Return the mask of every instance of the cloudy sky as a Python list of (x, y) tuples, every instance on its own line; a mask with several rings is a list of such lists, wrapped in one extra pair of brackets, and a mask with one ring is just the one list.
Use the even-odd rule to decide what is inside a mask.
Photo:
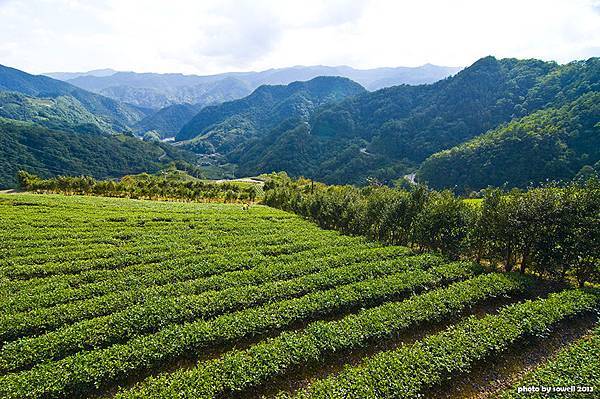
[(384, 66), (414, 66), (430, 63), (452, 66), (465, 66), (485, 55), (525, 58), (532, 57), (563, 62), (600, 55), (600, 0), (326, 0), (322, 1), (250, 0), (0, 0), (0, 63), (35, 73), (54, 71), (82, 71), (100, 68), (146, 72), (174, 72), (206, 74), (237, 70), (256, 70), (295, 65), (349, 65), (360, 68)]

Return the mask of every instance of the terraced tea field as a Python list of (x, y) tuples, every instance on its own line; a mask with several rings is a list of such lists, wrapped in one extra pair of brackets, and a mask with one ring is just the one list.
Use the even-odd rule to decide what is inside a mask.
[(0, 398), (239, 398), (268, 397), (273, 398), (534, 397), (535, 393), (518, 392), (518, 386), (579, 386), (596, 391), (575, 393), (590, 398), (600, 389), (600, 372), (597, 318), (600, 297), (596, 291), (559, 287), (516, 274), (489, 273), (467, 262), (448, 262), (434, 255), (412, 253), (408, 248), (387, 246), (323, 230), (297, 216), (263, 206), (252, 206), (248, 211), (237, 205), (179, 203), (52, 195), (0, 194)]

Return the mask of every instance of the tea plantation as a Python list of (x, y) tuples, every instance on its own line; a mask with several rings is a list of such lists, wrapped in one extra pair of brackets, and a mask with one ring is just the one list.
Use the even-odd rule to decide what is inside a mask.
[[(448, 397), (456, 386), (466, 384), (480, 397), (546, 397), (541, 394), (522, 392), (521, 386), (576, 386), (580, 391), (572, 394), (592, 398), (600, 389), (600, 373), (597, 314), (600, 307), (600, 296), (596, 290), (553, 284), (516, 273), (496, 273), (469, 262), (456, 261), (398, 246), (389, 246), (325, 230), (293, 214), (260, 205), (253, 206), (146, 201), (126, 199), (52, 195), (0, 194), (0, 398), (292, 398), (379, 398)], [(475, 371), (518, 356), (524, 348), (540, 355), (538, 362), (474, 378)], [(565, 334), (559, 345), (544, 345), (559, 334)]]

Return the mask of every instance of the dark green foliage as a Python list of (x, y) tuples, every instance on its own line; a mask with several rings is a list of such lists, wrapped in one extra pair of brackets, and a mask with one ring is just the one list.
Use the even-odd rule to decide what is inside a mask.
[[(535, 399), (541, 399), (550, 397), (552, 393), (536, 391), (532, 392), (521, 389), (532, 387), (546, 387), (562, 392), (567, 397), (577, 397), (577, 393), (581, 393), (581, 397), (592, 397), (600, 387), (600, 339), (600, 326), (597, 326), (590, 335), (561, 350), (558, 355), (539, 367), (527, 373), (509, 389), (502, 393), (501, 399), (516, 399), (520, 398)], [(564, 389), (576, 389), (569, 392)], [(560, 393), (555, 393), (556, 397), (560, 397)]]
[(115, 132), (106, 121), (90, 112), (86, 109), (75, 99), (69, 96), (61, 96), (53, 98), (41, 98), (33, 97), (14, 92), (6, 92), (0, 91), (0, 117), (28, 122), (33, 122), (51, 129), (64, 130), (81, 133), (104, 134), (110, 134)]
[(352, 399), (417, 398), (426, 395), (427, 390), (443, 383), (459, 373), (467, 373), (473, 370), (484, 361), (492, 359), (493, 355), (507, 350), (519, 341), (534, 336), (542, 336), (560, 322), (598, 309), (598, 294), (581, 290), (568, 290), (556, 294), (552, 294), (547, 298), (515, 304), (504, 308), (496, 315), (487, 315), (483, 318), (471, 317), (465, 321), (437, 334), (430, 335), (414, 344), (401, 346), (397, 349), (378, 353), (357, 366), (345, 368), (341, 373), (319, 380), (293, 395), (283, 394), (277, 398), (314, 399), (320, 398), (335, 399)]
[(261, 86), (247, 97), (217, 106), (206, 107), (188, 123), (184, 126), (176, 137), (179, 141), (197, 138), (210, 143), (217, 152), (227, 153), (242, 145), (251, 138), (264, 134), (286, 119), (294, 117), (306, 121), (315, 108), (322, 104), (365, 92), (364, 88), (346, 78), (332, 77), (319, 77), (306, 82), (295, 82), (285, 86)]
[(264, 202), (268, 205), (298, 213), (311, 218), (324, 228), (339, 230), (347, 234), (364, 235), (372, 239), (392, 244), (413, 245), (427, 250), (438, 251), (452, 258), (456, 258), (467, 249), (468, 233), (475, 219), (475, 212), (472, 206), (448, 192), (427, 191), (422, 185), (409, 191), (379, 187), (356, 188), (351, 186), (326, 186), (302, 180), (292, 181), (282, 175), (278, 175), (272, 183), (266, 185)]
[(119, 177), (127, 174), (158, 171), (171, 161), (177, 159), (186, 159), (193, 160), (193, 156), (170, 146), (146, 143), (136, 138), (122, 135), (110, 136), (77, 133), (52, 130), (30, 123), (19, 122), (0, 118), (0, 187), (15, 187), (17, 183), (16, 177), (19, 170), (25, 170), (45, 178), (61, 175), (86, 175), (102, 178)]
[(459, 192), (467, 192), (491, 186), (525, 187), (531, 184), (538, 184), (548, 179), (569, 180), (576, 176), (582, 169), (587, 167), (588, 171), (581, 174), (593, 175), (593, 166), (600, 161), (600, 92), (593, 92), (584, 95), (560, 108), (554, 108), (538, 111), (526, 117), (516, 120), (451, 149), (437, 153), (427, 159), (420, 167), (418, 178), (434, 188), (452, 187)]
[(414, 292), (469, 278), (480, 272), (477, 267), (466, 267), (463, 262), (439, 265), (439, 259), (434, 260), (434, 266), (425, 258), (421, 260), (420, 265), (385, 277), (370, 279), (286, 300), (273, 302), (260, 306), (222, 315), (209, 320), (197, 319), (190, 323), (170, 325), (154, 334), (137, 336), (127, 342), (96, 350), (85, 351), (54, 362), (41, 363), (26, 371), (0, 376), (0, 393), (3, 398), (42, 398), (62, 396), (83, 396), (108, 383), (113, 383), (137, 372), (147, 372), (166, 362), (186, 355), (203, 353), (207, 348), (234, 343), (244, 338), (260, 336), (303, 321), (334, 314), (343, 309), (350, 309), (388, 299), (410, 296)]
[(72, 101), (103, 120), (107, 124), (116, 132), (122, 132), (129, 131), (129, 127), (145, 116), (144, 110), (84, 90), (67, 83), (44, 76), (38, 75), (31, 75), (19, 70), (0, 65), (0, 90), (16, 92), (35, 97), (51, 99), (55, 99), (59, 97), (70, 96)]
[(477, 203), (457, 197), (449, 191), (428, 191), (422, 186), (413, 187), (410, 191), (380, 187), (326, 186), (306, 180), (290, 180), (285, 174), (273, 175), (266, 185), (264, 202), (268, 205), (300, 214), (313, 220), (325, 228), (339, 230), (347, 234), (362, 235), (382, 242), (412, 246), (424, 250), (437, 251), (451, 258), (471, 258), (478, 261), (485, 259), (493, 266), (500, 264), (509, 272), (518, 264), (522, 273), (528, 268), (553, 279), (573, 278), (582, 286), (587, 282), (600, 282), (600, 185), (596, 179), (583, 183), (572, 183), (564, 187), (551, 186), (507, 193), (497, 189), (487, 191), (483, 200)]
[(329, 356), (368, 346), (372, 342), (381, 340), (428, 322), (433, 322), (456, 316), (465, 309), (492, 297), (526, 291), (527, 282), (525, 278), (513, 275), (491, 274), (480, 276), (416, 296), (405, 301), (389, 303), (332, 321), (316, 321), (300, 331), (288, 332), (244, 350), (233, 350), (218, 359), (200, 364), (198, 367), (145, 381), (138, 389), (123, 392), (116, 398), (123, 399), (178, 396), (193, 397), (219, 397), (225, 392), (237, 393), (266, 382), (279, 375), (291, 372), (308, 364), (314, 365), (324, 363)]
[(466, 249), (466, 243), (470, 228), (476, 219), (475, 215), (471, 208), (461, 199), (454, 196), (448, 191), (438, 193), (433, 192), (424, 205), (421, 211), (417, 214), (413, 223), (413, 233), (412, 237), (413, 241), (427, 248), (439, 251), (453, 258), (458, 258)]
[[(283, 170), (295, 176), (306, 176), (330, 183), (346, 183), (365, 184), (370, 177), (386, 182), (397, 179), (415, 168), (432, 154), (458, 145), (514, 119), (525, 116), (544, 108), (562, 106), (585, 94), (599, 90), (600, 62), (597, 58), (563, 65), (535, 60), (498, 59), (485, 57), (454, 76), (431, 85), (413, 86), (397, 86), (355, 96), (341, 102), (325, 104), (315, 110), (310, 118), (284, 122), (274, 127), (252, 125), (241, 130), (256, 129), (256, 138), (232, 151), (229, 147), (219, 147), (229, 161), (239, 164), (239, 175), (262, 173)], [(207, 120), (204, 126), (219, 124), (227, 118), (234, 121), (240, 114), (233, 109), (226, 115), (218, 115), (225, 110), (222, 106), (210, 111), (213, 119)], [(239, 125), (227, 124), (219, 133), (220, 140), (226, 141), (239, 136)], [(538, 173), (545, 178), (559, 178), (555, 168)], [(197, 145), (206, 140), (203, 136), (197, 136)], [(202, 134), (208, 132), (200, 129), (194, 132)]]
[(548, 277), (562, 278), (570, 273), (582, 286), (586, 281), (600, 282), (600, 216), (600, 187), (597, 181), (593, 180), (581, 187), (573, 184), (563, 188), (550, 187), (533, 189), (523, 193), (515, 192), (507, 195), (496, 189), (488, 191), (483, 201), (481, 214), (474, 230), (474, 234), (480, 241), (477, 246), (478, 256), (502, 262), (506, 270), (510, 271), (519, 262), (522, 271), (529, 267)]
[(157, 199), (176, 199), (194, 201), (222, 201), (226, 202), (249, 201), (254, 201), (259, 194), (259, 190), (254, 183), (244, 183), (228, 182), (220, 183), (203, 181), (191, 176), (186, 172), (176, 169), (176, 165), (180, 164), (183, 168), (189, 168), (192, 172), (200, 173), (191, 166), (179, 161), (175, 161), (168, 170), (152, 175), (146, 173), (125, 176), (118, 181), (110, 180), (102, 180), (98, 181), (88, 176), (74, 177), (62, 176), (45, 180), (22, 171), (17, 176), (21, 187), (29, 191), (95, 195), (113, 197)]
[[(161, 296), (148, 293), (145, 301), (117, 312), (59, 328), (42, 336), (25, 338), (14, 342), (6, 342), (0, 352), (0, 374), (29, 368), (45, 361), (61, 359), (77, 352), (83, 347), (90, 348), (98, 348), (107, 347), (118, 342), (124, 342), (138, 335), (154, 332), (160, 327), (216, 317), (220, 315), (293, 298), (344, 285), (368, 281), (395, 275), (404, 268), (411, 270), (409, 264), (420, 262), (425, 256), (406, 257), (407, 262), (394, 260), (371, 265), (367, 267), (363, 264), (353, 264), (282, 281), (269, 282), (256, 286), (231, 287), (223, 290), (177, 296), (174, 289), (171, 295)], [(478, 267), (467, 264), (460, 264), (461, 269), (470, 269), (477, 271)], [(101, 309), (87, 309), (90, 313), (95, 310), (99, 314)], [(76, 312), (76, 308), (67, 310)], [(104, 332), (98, 336), (98, 331)]]

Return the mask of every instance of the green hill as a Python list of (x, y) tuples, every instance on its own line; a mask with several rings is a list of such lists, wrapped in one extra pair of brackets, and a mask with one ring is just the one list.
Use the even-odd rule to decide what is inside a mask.
[(99, 178), (119, 177), (128, 174), (157, 171), (173, 160), (185, 159), (192, 161), (194, 156), (167, 145), (144, 142), (136, 138), (123, 135), (112, 136), (85, 134), (47, 129), (39, 125), (0, 118), (0, 187), (4, 188), (16, 186), (16, 175), (19, 170), (25, 170), (43, 177), (52, 177), (58, 175), (87, 175)]
[(599, 90), (600, 59), (596, 58), (564, 65), (536, 60), (497, 59), (487, 56), (452, 77), (431, 85), (413, 86), (398, 86), (356, 96), (339, 103), (325, 105), (317, 109), (307, 123), (302, 121), (282, 125), (248, 144), (229, 156), (230, 161), (238, 163), (240, 175), (283, 170), (294, 175), (305, 175), (330, 183), (365, 183), (368, 177), (375, 177), (382, 180), (395, 179), (412, 170), (433, 153), (453, 147), (515, 118), (522, 117), (543, 108), (562, 105), (585, 93)]
[(250, 95), (242, 99), (204, 108), (189, 122), (184, 126), (176, 137), (177, 141), (190, 140), (189, 147), (199, 152), (207, 153), (216, 152), (223, 154), (227, 154), (237, 148), (244, 146), (247, 141), (265, 133), (286, 119), (294, 117), (306, 121), (315, 109), (320, 105), (362, 93), (367, 92), (362, 86), (346, 78), (334, 77), (318, 77), (306, 82), (295, 82), (285, 86), (261, 86)]
[(545, 109), (509, 123), (451, 149), (434, 154), (422, 164), (417, 177), (434, 188), (454, 187), (458, 192), (466, 192), (492, 186), (524, 187), (547, 180), (572, 179), (583, 169), (595, 168), (600, 173), (600, 92), (591, 92), (561, 107)]
[(29, 96), (15, 92), (10, 92), (0, 91), (0, 117), (28, 122), (34, 122), (51, 129), (64, 130), (83, 133), (110, 134), (114, 132), (110, 124), (106, 122), (103, 118), (93, 114), (83, 107), (81, 103), (71, 96), (58, 96), (54, 98), (41, 98)]
[(19, 93), (29, 96), (45, 99), (55, 99), (67, 96), (72, 97), (69, 101), (77, 107), (83, 108), (101, 120), (101, 124), (109, 126), (114, 132), (125, 132), (130, 131), (129, 127), (144, 117), (147, 111), (141, 108), (136, 107), (81, 89), (70, 84), (41, 75), (32, 75), (16, 69), (0, 65), (0, 90)]

